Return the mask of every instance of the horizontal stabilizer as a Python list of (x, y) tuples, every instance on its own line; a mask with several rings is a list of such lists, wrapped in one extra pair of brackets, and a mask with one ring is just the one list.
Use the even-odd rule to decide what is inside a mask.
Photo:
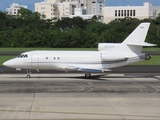
[(145, 42), (139, 42), (135, 43), (127, 43), (127, 45), (140, 46), (156, 46), (156, 44), (152, 44)]

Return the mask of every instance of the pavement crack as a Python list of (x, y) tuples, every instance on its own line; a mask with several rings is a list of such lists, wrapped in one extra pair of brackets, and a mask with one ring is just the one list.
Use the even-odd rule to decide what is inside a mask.
[(32, 101), (31, 106), (29, 112), (28, 120), (30, 119), (30, 116), (32, 111), (34, 100), (36, 95), (37, 89), (39, 82), (40, 76), (39, 76), (36, 82), (35, 87), (35, 91), (34, 92)]

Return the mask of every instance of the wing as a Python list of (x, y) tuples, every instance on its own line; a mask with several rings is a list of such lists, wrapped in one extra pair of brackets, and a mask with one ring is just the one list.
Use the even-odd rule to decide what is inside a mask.
[(89, 68), (85, 68), (73, 66), (68, 66), (64, 69), (66, 70), (70, 70), (79, 71), (87, 72), (96, 73), (101, 73), (105, 71), (112, 71), (108, 69), (101, 69)]

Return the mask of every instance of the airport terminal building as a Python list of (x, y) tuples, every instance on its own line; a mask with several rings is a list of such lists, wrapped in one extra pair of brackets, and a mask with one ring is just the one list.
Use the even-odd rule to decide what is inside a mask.
[(102, 12), (104, 19), (104, 23), (108, 23), (112, 21), (112, 20), (128, 17), (141, 19), (150, 18), (154, 19), (155, 18), (159, 15), (160, 11), (160, 6), (154, 6), (150, 3), (149, 2), (145, 2), (143, 6), (107, 6), (103, 8), (103, 14)]

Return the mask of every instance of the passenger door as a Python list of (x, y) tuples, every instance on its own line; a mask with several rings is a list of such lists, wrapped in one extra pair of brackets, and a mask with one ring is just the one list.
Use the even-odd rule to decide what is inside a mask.
[(31, 67), (35, 69), (38, 69), (39, 65), (38, 61), (39, 63), (39, 55), (37, 54), (32, 54), (31, 61)]

